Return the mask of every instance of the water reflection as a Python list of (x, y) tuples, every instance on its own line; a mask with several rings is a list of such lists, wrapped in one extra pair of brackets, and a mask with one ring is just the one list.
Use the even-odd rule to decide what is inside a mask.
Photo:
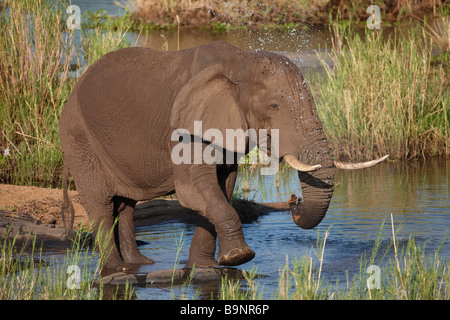
[(360, 237), (373, 235), (379, 227), (379, 221), (386, 218), (393, 212), (397, 223), (404, 224), (404, 233), (416, 236), (432, 234), (443, 238), (449, 229), (450, 208), (449, 199), (449, 162), (434, 159), (429, 161), (420, 163), (387, 163), (366, 171), (356, 171), (341, 173), (337, 178), (338, 185), (333, 198), (332, 213), (329, 217), (330, 221), (335, 221), (338, 225), (343, 220), (350, 220), (354, 218), (364, 219), (365, 224), (364, 231), (357, 230), (358, 222), (353, 228), (346, 226), (346, 232), (357, 233)]

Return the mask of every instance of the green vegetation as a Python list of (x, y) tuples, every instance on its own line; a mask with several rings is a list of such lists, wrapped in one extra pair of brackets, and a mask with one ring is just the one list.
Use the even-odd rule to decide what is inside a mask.
[[(66, 29), (65, 13), (59, 5), (40, 0), (25, 0), (23, 1), (7, 1), (0, 15), (0, 150), (0, 182), (26, 185), (59, 186), (62, 167), (62, 154), (59, 141), (58, 126), (59, 115), (76, 81), (71, 70), (80, 68), (77, 73), (81, 74), (88, 66), (105, 53), (128, 45), (121, 31), (104, 33), (99, 30), (90, 30), (79, 32)], [(9, 7), (9, 15), (4, 11)]]
[[(369, 158), (387, 153), (393, 158), (413, 158), (449, 154), (449, 73), (448, 34), (443, 33), (448, 27), (448, 10), (443, 7), (439, 11), (443, 18), (443, 28), (434, 29), (424, 21), (424, 27), (412, 27), (409, 33), (384, 41), (383, 30), (368, 30), (364, 39), (345, 23), (333, 24), (337, 53), (335, 57), (336, 67), (328, 73), (320, 89), (314, 92), (329, 140), (335, 148), (335, 155), (355, 159)], [(27, 185), (59, 187), (63, 162), (58, 133), (58, 123), (59, 115), (76, 81), (88, 66), (107, 52), (130, 45), (123, 33), (129, 29), (142, 30), (142, 24), (134, 22), (134, 17), (127, 9), (122, 17), (109, 17), (103, 12), (89, 13), (83, 30), (67, 30), (65, 21), (66, 14), (60, 5), (43, 0), (26, 0), (22, 1), (6, 1), (6, 5), (1, 13), (0, 62), (0, 182)], [(441, 45), (445, 54), (435, 58), (431, 53), (432, 41)], [(297, 22), (285, 21), (277, 24), (286, 30), (299, 27)], [(228, 30), (230, 23), (215, 21), (219, 31)], [(266, 28), (273, 26), (274, 22), (261, 21), (261, 27)], [(166, 5), (173, 7), (176, 3), (168, 1)], [(5, 7), (10, 9), (7, 15)], [(181, 5), (186, 2), (175, 2)]]
[(337, 154), (352, 159), (371, 158), (388, 153), (394, 159), (407, 159), (450, 154), (450, 96), (449, 85), (450, 55), (446, 48), (442, 48), (443, 54), (436, 59), (432, 54), (432, 40), (422, 27), (411, 27), (407, 33), (384, 37), (383, 30), (366, 30), (365, 39), (358, 35), (350, 25), (332, 23), (335, 54), (333, 59), (336, 68), (331, 69), (327, 68), (327, 73), (319, 88), (314, 91), (319, 111), (328, 139), (335, 149)]

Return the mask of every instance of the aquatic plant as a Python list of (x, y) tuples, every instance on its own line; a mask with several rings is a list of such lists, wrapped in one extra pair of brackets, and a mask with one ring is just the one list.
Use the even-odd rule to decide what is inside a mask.
[[(271, 293), (272, 299), (283, 300), (333, 300), (448, 300), (450, 296), (450, 263), (440, 257), (440, 250), (446, 242), (446, 237), (431, 256), (426, 249), (426, 243), (420, 246), (413, 237), (403, 240), (398, 240), (398, 229), (391, 214), (390, 223), (382, 223), (377, 237), (374, 241), (372, 249), (361, 256), (359, 272), (345, 279), (327, 279), (322, 266), (327, 257), (326, 249), (327, 239), (333, 228), (317, 232), (316, 243), (308, 254), (300, 257), (286, 257), (286, 263), (280, 267), (277, 290)], [(129, 285), (122, 287), (107, 287), (100, 281), (96, 281), (100, 270), (100, 262), (97, 258), (97, 251), (83, 244), (82, 237), (77, 237), (63, 259), (55, 259), (36, 247), (35, 239), (19, 246), (15, 238), (6, 238), (0, 241), (0, 299), (130, 299), (135, 298), (134, 287)], [(259, 300), (265, 297), (264, 287), (260, 286), (258, 268), (242, 271), (244, 279), (238, 280), (224, 276), (219, 285), (220, 291), (210, 299), (235, 300)], [(170, 282), (170, 299), (198, 299), (201, 294), (192, 284), (192, 274), (181, 287)], [(174, 270), (179, 267), (179, 252), (183, 244), (182, 236), (174, 241), (176, 252)], [(102, 246), (101, 240), (94, 247)], [(390, 232), (392, 236), (386, 239)], [(385, 233), (385, 224), (388, 229)]]

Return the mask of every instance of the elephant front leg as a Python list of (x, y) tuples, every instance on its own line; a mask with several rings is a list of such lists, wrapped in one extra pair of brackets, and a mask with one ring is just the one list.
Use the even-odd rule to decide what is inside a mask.
[[(175, 185), (178, 199), (183, 206), (193, 209), (209, 221), (216, 231), (219, 245), (218, 256), (218, 265), (231, 266), (243, 264), (253, 259), (255, 253), (247, 244), (244, 239), (242, 228), (239, 217), (237, 213), (228, 201), (219, 183), (215, 165), (174, 165)], [(195, 237), (190, 252), (202, 251), (199, 247), (202, 237), (212, 242), (210, 237), (205, 238), (207, 229), (201, 228), (205, 231), (196, 230), (197, 235)], [(197, 237), (200, 241), (196, 241)]]
[[(217, 234), (213, 225), (205, 218), (199, 215), (196, 220), (196, 226), (190, 248), (189, 253), (189, 258), (185, 266), (186, 268), (199, 267), (218, 267), (219, 265), (215, 257), (217, 237)], [(226, 197), (228, 202), (230, 201), (236, 181), (238, 165), (225, 165), (217, 168), (217, 178), (223, 193)]]
[[(251, 260), (255, 254), (251, 248), (246, 244), (243, 235), (242, 228), (239, 220), (239, 232), (243, 236), (238, 236), (238, 238), (242, 237), (243, 243), (241, 247), (237, 246), (230, 249), (224, 248), (222, 252), (226, 252), (229, 250), (227, 254), (221, 254), (221, 250), (219, 249), (219, 264), (232, 266), (241, 264)], [(232, 165), (224, 165), (217, 167), (217, 176), (220, 188), (221, 188), (223, 193), (226, 198), (229, 204), (233, 193), (237, 176), (238, 164), (234, 164)], [(234, 214), (232, 215), (233, 217), (238, 216), (236, 212), (233, 207)], [(220, 242), (218, 247), (220, 248)]]
[[(238, 216), (231, 204), (227, 203), (228, 206), (225, 205), (218, 210), (217, 211), (218, 218), (215, 225), (217, 230), (219, 247), (218, 254), (218, 261), (219, 265), (228, 266), (235, 266), (243, 264), (253, 259), (256, 253), (249, 247), (245, 241), (241, 224)], [(223, 216), (231, 216), (228, 220), (221, 217), (224, 212), (228, 212)]]

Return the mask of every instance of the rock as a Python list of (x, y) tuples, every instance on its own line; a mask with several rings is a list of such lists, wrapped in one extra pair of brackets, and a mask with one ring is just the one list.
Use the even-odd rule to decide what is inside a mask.
[(192, 283), (216, 281), (220, 281), (222, 277), (226, 275), (230, 279), (240, 279), (244, 277), (241, 270), (233, 268), (222, 268), (218, 267), (216, 268), (192, 268), (170, 269), (154, 271), (146, 274), (119, 272), (102, 277), (94, 282), (98, 283), (102, 282), (111, 285), (123, 285), (127, 283), (132, 284), (149, 285), (160, 285), (181, 284), (191, 279)]
[(130, 284), (145, 284), (145, 281), (142, 281), (142, 276), (138, 278), (137, 275), (123, 272), (118, 272), (102, 277), (94, 282), (99, 283), (101, 282), (105, 284), (118, 285), (124, 285), (128, 282)]
[(233, 268), (222, 268), (218, 267), (216, 268), (195, 268), (193, 269), (189, 268), (175, 269), (175, 271), (170, 269), (166, 270), (161, 270), (148, 273), (146, 277), (146, 283), (151, 284), (168, 284), (172, 283), (172, 276), (174, 283), (182, 283), (186, 281), (190, 278), (192, 282), (202, 282), (217, 281), (226, 275), (230, 278), (237, 278), (235, 279), (243, 278), (241, 270)]

